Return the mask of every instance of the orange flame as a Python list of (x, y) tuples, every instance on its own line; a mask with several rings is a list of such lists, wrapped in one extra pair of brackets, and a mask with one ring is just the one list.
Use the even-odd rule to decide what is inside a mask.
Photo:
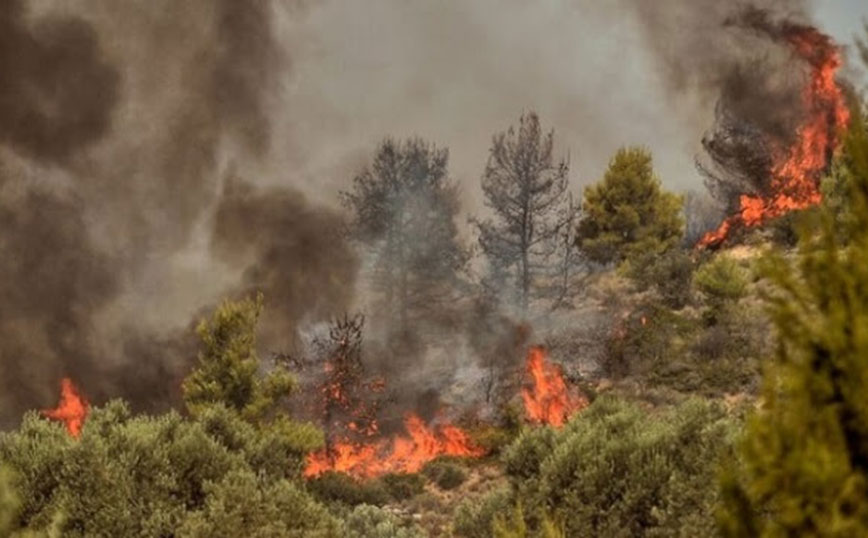
[(61, 379), (61, 390), (60, 401), (55, 409), (41, 411), (44, 416), (51, 419), (62, 421), (70, 435), (76, 439), (80, 434), (81, 429), (89, 411), (89, 405), (69, 377)]
[(753, 227), (792, 211), (804, 209), (820, 204), (822, 198), (819, 188), (820, 175), (827, 169), (832, 152), (839, 145), (838, 134), (849, 123), (849, 113), (843, 93), (835, 78), (837, 72), (842, 64), (839, 50), (833, 46), (827, 37), (812, 28), (787, 36), (797, 55), (811, 64), (811, 73), (803, 94), (807, 118), (798, 131), (793, 146), (773, 150), (773, 163), (770, 172), (772, 180), (770, 192), (763, 195), (744, 194), (740, 196), (740, 211), (728, 218), (715, 230), (707, 233), (697, 244), (698, 248), (718, 245), (725, 240), (732, 229), (737, 226)]
[(573, 413), (580, 410), (588, 405), (587, 399), (571, 392), (568, 388), (559, 367), (547, 361), (544, 347), (532, 347), (528, 355), (526, 368), (533, 381), (533, 387), (522, 389), (522, 396), (527, 415), (531, 421), (556, 427), (561, 427)]
[(459, 428), (450, 424), (443, 424), (436, 428), (429, 427), (422, 419), (412, 412), (405, 416), (404, 425), (407, 433), (388, 439), (383, 439), (368, 443), (336, 442), (328, 449), (309, 454), (303, 476), (314, 477), (329, 470), (347, 473), (360, 478), (369, 478), (392, 472), (417, 472), (428, 462), (442, 455), (468, 457), (481, 457), (485, 451), (474, 445), (467, 434)]

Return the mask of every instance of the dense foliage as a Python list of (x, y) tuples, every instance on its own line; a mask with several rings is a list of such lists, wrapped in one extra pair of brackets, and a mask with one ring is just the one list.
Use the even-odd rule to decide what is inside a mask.
[(578, 241), (581, 248), (592, 261), (605, 264), (633, 259), (648, 261), (650, 257), (663, 253), (680, 242), (684, 232), (684, 223), (681, 213), (682, 199), (678, 196), (663, 190), (653, 170), (651, 153), (644, 148), (622, 148), (613, 157), (602, 180), (585, 190), (582, 218), (579, 222)]
[(849, 173), (847, 180), (849, 219), (839, 220), (833, 208), (826, 208), (802, 231), (797, 263), (794, 269), (781, 256), (770, 256), (763, 269), (774, 286), (769, 295), (772, 317), (780, 341), (766, 371), (762, 393), (763, 405), (749, 420), (741, 447), (741, 459), (726, 479), (726, 504), (721, 516), (722, 527), (729, 536), (863, 536), (868, 534), (868, 404), (865, 395), (868, 385), (868, 332), (868, 141), (868, 131), (857, 109), (843, 151)]
[[(496, 493), (475, 508), (464, 506), (456, 516), (456, 529), (465, 536), (489, 536), (497, 513), (519, 501), (529, 536), (550, 533), (552, 525), (563, 530), (566, 536), (710, 536), (714, 528), (713, 512), (718, 495), (715, 479), (719, 458), (725, 451), (733, 432), (734, 423), (718, 405), (699, 400), (689, 400), (673, 408), (649, 412), (634, 404), (611, 397), (601, 397), (560, 431), (544, 428), (525, 431), (505, 452), (503, 462), (511, 484), (510, 494)], [(521, 527), (506, 519), (500, 522), (500, 529)]]

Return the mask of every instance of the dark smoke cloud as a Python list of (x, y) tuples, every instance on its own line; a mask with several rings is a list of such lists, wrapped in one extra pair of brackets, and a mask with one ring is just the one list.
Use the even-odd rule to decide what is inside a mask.
[(81, 19), (63, 16), (41, 18), (34, 25), (26, 24), (22, 0), (1, 0), (0, 8), (0, 139), (17, 150), (37, 159), (56, 162), (67, 160), (76, 150), (101, 138), (110, 127), (111, 113), (118, 98), (118, 73), (101, 55), (94, 29)]
[(215, 214), (212, 247), (216, 257), (226, 263), (244, 268), (240, 292), (248, 294), (259, 291), (265, 293), (266, 305), (262, 330), (266, 339), (276, 352), (292, 350), (296, 343), (295, 329), (304, 321), (324, 320), (346, 311), (351, 305), (359, 263), (345, 239), (342, 219), (333, 211), (311, 206), (299, 192), (276, 188), (259, 190), (240, 179), (232, 177), (227, 181)]
[(698, 166), (712, 194), (731, 211), (738, 207), (740, 194), (766, 192), (769, 187), (773, 147), (785, 147), (791, 144), (804, 117), (802, 93), (808, 65), (794, 54), (786, 38), (790, 33), (807, 28), (809, 2), (765, 0), (734, 2), (664, 0), (660, 2), (627, 1), (634, 9), (649, 48), (653, 50), (672, 95), (680, 99), (691, 95), (703, 110), (714, 110), (713, 118), (702, 118), (706, 132), (702, 142), (705, 154), (698, 157)]
[[(557, 123), (558, 139), (574, 150), (581, 181), (592, 181), (618, 145), (663, 139), (695, 140), (666, 110), (645, 103), (657, 100), (657, 89), (631, 94), (629, 88), (644, 87), (643, 54), (622, 54), (635, 32), (625, 10), (634, 11), (678, 104), (686, 94), (702, 128), (722, 93), (736, 118), (760, 112), (764, 130), (785, 129), (789, 115), (787, 78), (766, 77), (766, 66), (785, 67), (789, 57), (755, 32), (725, 25), (739, 10), (732, 3), (706, 0), (584, 2), (582, 13), (572, 12), (570, 2), (533, 4), (498, 0), (410, 3), (394, 0), (359, 3), (282, 1), (242, 0), (31, 0), (0, 0), (0, 163), (6, 166), (0, 174), (0, 423), (16, 422), (22, 410), (53, 405), (60, 375), (72, 375), (94, 401), (126, 396), (139, 409), (158, 409), (177, 397), (179, 382), (196, 356), (191, 328), (222, 296), (264, 291), (267, 305), (261, 341), (266, 351), (291, 351), (300, 326), (352, 310), (357, 261), (337, 231), (339, 215), (308, 202), (318, 193), (328, 199), (363, 164), (373, 143), (382, 136), (419, 134), (452, 146), (456, 171), (471, 199), (479, 196), (476, 181), (493, 134), (524, 108), (534, 108)], [(519, 360), (511, 322), (495, 313), (459, 322), (471, 326), (462, 337), (472, 357), (458, 353), (445, 341), (440, 350), (384, 349), (385, 373), (416, 352), (431, 357), (408, 384), (408, 401), (421, 394), (420, 408), (435, 409), (433, 392), (454, 382), (453, 367), (484, 358)], [(781, 19), (802, 20), (805, 1), (753, 2)], [(222, 180), (231, 166), (251, 182)], [(781, 105), (755, 108), (759, 101)], [(685, 167), (670, 166), (673, 177)], [(306, 188), (307, 201), (294, 187)]]
[[(60, 376), (76, 374), (97, 383), (103, 377), (92, 326), (93, 316), (112, 299), (119, 287), (110, 256), (98, 250), (92, 241), (84, 213), (85, 200), (79, 196), (14, 167), (1, 166), (0, 171), (0, 351), (0, 423), (7, 423), (38, 402), (48, 402), (56, 390)], [(0, 9), (0, 142), (27, 158), (53, 166), (63, 164), (108, 133), (119, 96), (119, 73), (103, 58), (94, 29), (82, 19), (65, 16), (39, 18), (29, 24), (20, 1), (3, 0)]]
[[(336, 214), (310, 207), (300, 195), (276, 188), (261, 192), (239, 181), (228, 181), (220, 195), (220, 177), (230, 161), (239, 169), (257, 171), (270, 150), (277, 74), (285, 75), (289, 61), (274, 38), (272, 3), (199, 0), (137, 3), (108, 0), (23, 2), (0, 0), (0, 146), (0, 161), (7, 167), (0, 172), (0, 385), (0, 422), (6, 426), (18, 420), (24, 410), (53, 405), (61, 376), (71, 376), (95, 402), (124, 396), (138, 409), (158, 410), (178, 400), (180, 382), (196, 356), (196, 341), (191, 328), (224, 295), (260, 290), (268, 295), (264, 345), (281, 348), (303, 318), (330, 315), (345, 308), (351, 298), (356, 262), (343, 240), (325, 232), (340, 227)], [(240, 270), (242, 282), (231, 282)]]

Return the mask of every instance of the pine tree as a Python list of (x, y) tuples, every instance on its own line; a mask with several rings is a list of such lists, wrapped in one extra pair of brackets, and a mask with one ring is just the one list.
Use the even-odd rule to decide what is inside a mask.
[(724, 475), (724, 505), (719, 518), (725, 536), (790, 536), (845, 537), (868, 536), (868, 345), (868, 136), (863, 118), (856, 109), (845, 143), (844, 156), (850, 175), (847, 182), (850, 218), (842, 222), (828, 206), (822, 209), (801, 231), (797, 266), (792, 269), (781, 256), (769, 256), (762, 270), (774, 285), (767, 297), (778, 336), (777, 351), (765, 372), (761, 406), (749, 420), (741, 446), (739, 462)]
[(654, 171), (650, 152), (642, 148), (622, 148), (613, 157), (602, 181), (587, 188), (584, 195), (583, 216), (579, 222), (578, 245), (592, 261), (605, 264), (639, 258), (646, 259), (662, 253), (680, 242), (683, 235), (684, 222), (681, 213), (682, 199), (678, 196), (664, 191)]
[(406, 331), (410, 323), (425, 318), (440, 305), (452, 300), (458, 281), (458, 275), (469, 257), (459, 238), (455, 218), (459, 209), (457, 191), (448, 174), (448, 151), (416, 138), (401, 142), (387, 139), (378, 148), (372, 164), (355, 177), (351, 191), (342, 193), (343, 203), (354, 213), (350, 232), (376, 255), (371, 275), (374, 289), (381, 294), (383, 307), (390, 321), (394, 321), (401, 332)]
[[(532, 295), (546, 287), (540, 280), (563, 278), (563, 273), (559, 274), (558, 261), (551, 258), (561, 250), (563, 233), (566, 225), (573, 220), (579, 208), (569, 205), (568, 180), (569, 166), (567, 160), (555, 161), (553, 154), (554, 132), (543, 133), (538, 116), (531, 112), (520, 117), (518, 128), (510, 127), (507, 131), (495, 135), (487, 164), (481, 180), (486, 206), (495, 213), (491, 219), (474, 221), (479, 233), (479, 243), (488, 260), (493, 284), (500, 287), (508, 280), (514, 290), (518, 305), (522, 315), (527, 312)], [(568, 263), (567, 272), (575, 264), (569, 243), (560, 261)], [(556, 299), (562, 300), (566, 293), (558, 293)]]
[(202, 346), (198, 359), (198, 366), (184, 381), (182, 386), (185, 402), (191, 413), (196, 414), (215, 404), (221, 404), (240, 413), (247, 419), (256, 420), (263, 418), (276, 409), (281, 399), (287, 397), (295, 386), (295, 379), (285, 368), (277, 367), (266, 375), (260, 375), (261, 364), (256, 351), (256, 326), (263, 308), (263, 298), (261, 294), (254, 300), (248, 298), (238, 302), (226, 301), (217, 308), (210, 320), (203, 320), (196, 329)]

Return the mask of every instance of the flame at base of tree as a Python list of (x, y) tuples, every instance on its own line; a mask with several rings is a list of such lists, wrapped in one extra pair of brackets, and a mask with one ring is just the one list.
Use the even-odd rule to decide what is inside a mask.
[(527, 416), (531, 421), (560, 428), (568, 420), (570, 416), (588, 405), (587, 399), (569, 389), (558, 366), (547, 361), (544, 347), (531, 347), (527, 359), (526, 369), (532, 380), (532, 386), (522, 389), (522, 397)]
[(87, 416), (89, 409), (89, 405), (70, 378), (63, 378), (61, 381), (61, 389), (60, 400), (56, 408), (42, 411), (43, 416), (52, 419), (62, 421), (70, 435), (76, 438), (80, 435), (81, 429)]
[(474, 445), (467, 434), (462, 429), (450, 424), (443, 424), (436, 427), (431, 427), (415, 414), (410, 413), (405, 418), (404, 425), (407, 433), (388, 439), (375, 440), (370, 442), (335, 442), (327, 449), (316, 452), (309, 455), (304, 473), (305, 477), (314, 477), (326, 471), (334, 471), (343, 472), (361, 478), (368, 478), (394, 472), (417, 472), (428, 462), (440, 456), (479, 457), (484, 455), (484, 450)]
[(806, 209), (822, 202), (819, 184), (822, 173), (827, 169), (833, 152), (839, 145), (839, 133), (849, 124), (849, 111), (842, 91), (835, 78), (842, 64), (839, 50), (831, 41), (829, 37), (810, 27), (794, 27), (787, 31), (785, 37), (795, 54), (810, 65), (810, 74), (803, 93), (805, 120), (799, 128), (794, 143), (786, 148), (772, 148), (772, 166), (769, 172), (771, 179), (769, 191), (762, 194), (742, 194), (739, 199), (739, 211), (727, 219), (715, 230), (707, 233), (697, 244), (697, 248), (714, 247), (723, 242), (733, 230), (739, 227), (754, 227), (793, 211)]

